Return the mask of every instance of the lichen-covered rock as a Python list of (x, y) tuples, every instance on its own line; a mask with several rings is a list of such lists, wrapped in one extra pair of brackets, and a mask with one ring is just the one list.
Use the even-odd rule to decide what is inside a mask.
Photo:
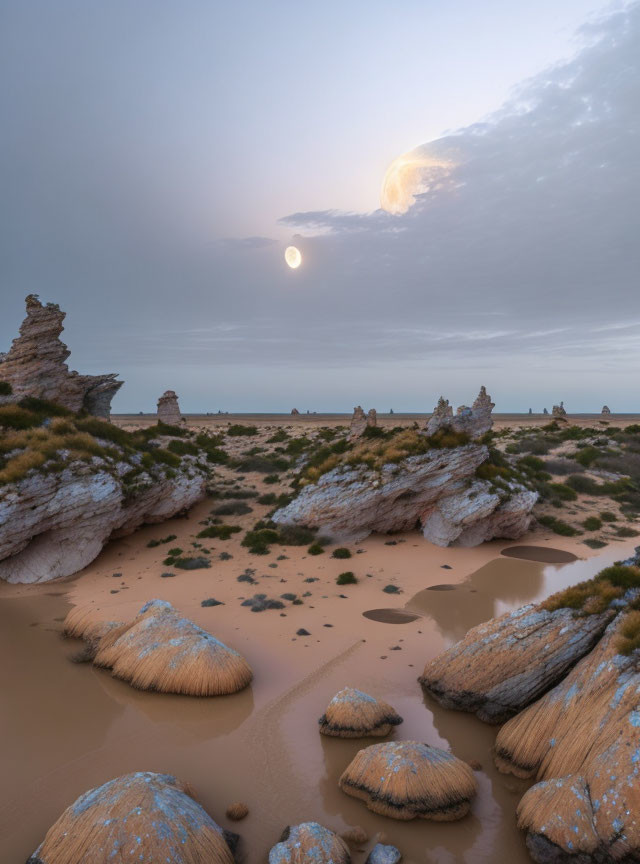
[(499, 769), (523, 777), (534, 776), (540, 781), (525, 794), (518, 808), (519, 826), (528, 832), (527, 844), (534, 859), (539, 862), (568, 862), (579, 861), (610, 862), (640, 860), (640, 664), (636, 651), (627, 656), (619, 653), (619, 631), (623, 629), (627, 616), (621, 612), (607, 629), (597, 646), (573, 668), (566, 678), (544, 696), (510, 721), (501, 729), (496, 742), (496, 763)]
[(350, 864), (350, 854), (345, 841), (328, 829), (315, 822), (307, 822), (294, 826), (290, 826), (285, 829), (279, 842), (273, 846), (269, 853), (269, 864), (320, 864)]
[(471, 629), (463, 639), (427, 663), (420, 681), (424, 689), (446, 707), (472, 712), (485, 722), (500, 723), (510, 718), (555, 685), (579, 659), (592, 649), (615, 614), (613, 610), (578, 618), (572, 609), (562, 608), (551, 612), (538, 605), (529, 604)]
[(416, 741), (400, 741), (372, 745), (358, 752), (339, 780), (339, 786), (346, 793), (364, 801), (369, 809), (377, 814), (401, 820), (420, 818), (438, 821), (451, 821), (462, 817), (469, 811), (471, 802), (477, 791), (477, 785), (471, 767), (446, 751)]
[(94, 665), (111, 669), (114, 676), (123, 679), (138, 689), (197, 696), (215, 696), (235, 693), (247, 686), (252, 678), (251, 669), (244, 658), (188, 619), (184, 618), (166, 601), (153, 600), (145, 604), (133, 621), (110, 630), (99, 640)]
[(402, 858), (400, 851), (395, 846), (376, 843), (364, 864), (399, 864)]
[(28, 295), (26, 299), (27, 315), (20, 328), (20, 335), (14, 340), (8, 353), (0, 355), (0, 380), (11, 385), (12, 395), (0, 397), (0, 402), (11, 402), (26, 397), (34, 397), (55, 403), (75, 412), (84, 409), (92, 414), (105, 419), (109, 419), (111, 400), (123, 382), (116, 380), (116, 374), (94, 375), (83, 375), (69, 371), (66, 361), (71, 352), (60, 339), (65, 315), (56, 304), (50, 303), (43, 305), (36, 295)]
[(115, 473), (105, 461), (95, 456), (91, 464), (75, 460), (58, 473), (30, 472), (23, 480), (0, 488), (0, 579), (16, 583), (42, 582), (76, 573), (96, 558), (109, 538), (131, 533), (143, 524), (160, 522), (191, 506), (205, 495), (207, 476), (190, 457), (184, 457), (182, 467), (173, 470), (172, 475), (160, 474), (153, 476), (144, 472), (139, 475), (135, 494), (131, 494), (121, 479), (132, 466), (122, 462)]
[(483, 385), (471, 408), (464, 406), (459, 406), (454, 417), (453, 410), (448, 401), (441, 396), (431, 417), (426, 425), (426, 434), (433, 435), (444, 429), (449, 429), (453, 431), (466, 433), (471, 438), (476, 439), (482, 436), (492, 428), (492, 412), (494, 404)]
[(157, 408), (157, 415), (158, 421), (170, 425), (180, 425), (183, 421), (179, 406), (177, 394), (172, 390), (168, 390), (158, 399)]
[(357, 689), (348, 687), (337, 693), (331, 700), (325, 712), (319, 720), (321, 733), (326, 735), (347, 738), (355, 738), (369, 736), (386, 736), (394, 726), (401, 724), (403, 720), (391, 706)]
[(358, 540), (371, 533), (410, 530), (420, 523), (428, 540), (438, 545), (475, 545), (496, 536), (515, 539), (528, 529), (531, 509), (538, 495), (514, 484), (510, 498), (489, 493), (489, 481), (475, 481), (475, 471), (489, 457), (488, 448), (479, 444), (469, 444), (461, 447), (433, 449), (422, 455), (410, 456), (400, 463), (384, 465), (379, 472), (362, 465), (338, 467), (321, 476), (315, 484), (306, 486), (291, 503), (274, 514), (273, 521), (285, 525), (304, 525), (320, 529), (323, 535), (338, 541)]
[(80, 796), (60, 817), (49, 830), (43, 842), (26, 864), (111, 864), (115, 861), (134, 861), (138, 864), (158, 864), (165, 861), (184, 864), (233, 864), (233, 858), (223, 831), (191, 796), (188, 787), (172, 776), (145, 772), (140, 772), (116, 778)]

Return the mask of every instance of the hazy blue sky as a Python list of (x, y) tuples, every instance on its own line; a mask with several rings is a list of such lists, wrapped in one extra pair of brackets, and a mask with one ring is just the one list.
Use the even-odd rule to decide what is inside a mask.
[[(24, 296), (32, 291), (68, 310), (65, 337), (79, 371), (119, 371), (127, 383), (115, 400), (115, 410), (151, 410), (163, 389), (176, 389), (184, 410), (348, 410), (356, 403), (385, 409), (430, 410), (441, 391), (455, 402), (470, 401), (484, 382), (501, 410), (541, 409), (564, 397), (570, 410), (639, 409), (640, 318), (638, 230), (640, 79), (640, 5), (636, 2), (603, 7), (597, 2), (426, 2), (224, 3), (168, 0), (0, 0), (0, 349), (7, 349), (22, 317)], [(377, 211), (383, 173), (396, 155), (437, 139), (429, 151), (450, 157), (456, 166), (442, 186), (422, 196), (404, 217)], [(298, 272), (286, 269), (281, 252), (298, 231), (305, 261)]]

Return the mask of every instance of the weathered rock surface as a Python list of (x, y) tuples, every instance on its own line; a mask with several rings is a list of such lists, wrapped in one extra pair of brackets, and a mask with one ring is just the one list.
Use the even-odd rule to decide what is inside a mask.
[(372, 428), (377, 426), (377, 414), (376, 409), (372, 408), (367, 412), (367, 428)]
[(446, 707), (475, 713), (484, 722), (499, 723), (512, 717), (560, 681), (572, 666), (592, 649), (616, 613), (612, 611), (581, 617), (576, 616), (573, 610), (564, 608), (550, 612), (538, 605), (530, 604), (471, 629), (463, 639), (428, 663), (420, 679), (423, 688)]
[(76, 412), (85, 409), (90, 413), (105, 419), (109, 419), (111, 400), (123, 382), (116, 380), (116, 374), (94, 375), (81, 375), (74, 371), (70, 372), (66, 363), (70, 353), (67, 347), (60, 339), (65, 315), (56, 304), (43, 305), (36, 295), (28, 295), (26, 299), (27, 316), (20, 327), (20, 335), (14, 340), (8, 353), (0, 355), (0, 381), (8, 382), (12, 388), (11, 396), (0, 397), (0, 403), (15, 401), (25, 397), (34, 397), (50, 401)]
[(181, 424), (183, 419), (180, 411), (177, 394), (172, 390), (168, 390), (158, 399), (157, 408), (157, 415), (158, 421), (170, 425), (177, 425)]
[(286, 827), (279, 843), (273, 846), (269, 853), (268, 864), (308, 864), (312, 862), (316, 864), (349, 864), (351, 858), (347, 845), (344, 840), (328, 829), (315, 822), (308, 822), (293, 826)]
[[(183, 457), (183, 466), (174, 470), (172, 476), (140, 474), (137, 494), (128, 494), (118, 474), (98, 457), (94, 457), (90, 465), (80, 461), (72, 462), (59, 473), (31, 472), (20, 482), (0, 488), (0, 578), (13, 583), (36, 583), (74, 574), (95, 559), (109, 538), (131, 533), (143, 524), (161, 522), (191, 506), (205, 495), (206, 476), (190, 457)], [(131, 466), (123, 462), (119, 467), (121, 475), (130, 470)]]
[(395, 846), (376, 843), (373, 849), (366, 860), (365, 864), (399, 864), (402, 858), (400, 851)]
[(297, 408), (293, 408), (291, 412), (291, 416), (299, 416), (300, 413), (298, 409)]
[(552, 416), (557, 419), (566, 419), (567, 413), (564, 407), (563, 401), (562, 400), (559, 405), (553, 405), (552, 410)]
[(362, 407), (360, 406), (356, 406), (351, 420), (348, 440), (355, 440), (363, 435), (367, 427), (367, 417)]
[(518, 825), (527, 832), (527, 847), (536, 862), (628, 862), (640, 860), (640, 659), (637, 651), (626, 657), (617, 652), (616, 635), (625, 618), (622, 613), (609, 627), (597, 647), (577, 665), (561, 683), (503, 727), (496, 742), (496, 761), (499, 768), (523, 777), (534, 776), (540, 781), (525, 794), (518, 808)]
[(304, 525), (321, 529), (324, 536), (343, 541), (360, 539), (372, 532), (388, 532), (414, 529), (418, 523), (423, 526), (425, 537), (438, 545), (474, 545), (495, 536), (517, 539), (527, 529), (536, 494), (514, 485), (511, 499), (505, 500), (489, 491), (488, 481), (469, 481), (474, 477), (476, 468), (488, 458), (488, 450), (484, 445), (470, 444), (452, 449), (433, 449), (424, 454), (407, 458), (401, 464), (384, 465), (379, 473), (365, 466), (339, 467), (321, 476), (316, 484), (305, 487), (294, 501), (276, 512), (272, 519), (279, 524)]
[(606, 405), (605, 404), (602, 408), (601, 414), (604, 416), (607, 416), (611, 414), (611, 412), (610, 408)]
[(401, 724), (403, 720), (390, 705), (354, 688), (347, 687), (338, 692), (331, 700), (325, 712), (319, 720), (320, 732), (326, 735), (347, 738), (354, 738), (370, 736), (386, 736), (394, 726)]
[(431, 417), (426, 425), (425, 432), (429, 435), (433, 435), (439, 431), (445, 429), (468, 434), (473, 439), (479, 438), (492, 428), (492, 412), (494, 404), (483, 385), (471, 408), (464, 406), (459, 406), (454, 417), (453, 410), (448, 401), (441, 396)]

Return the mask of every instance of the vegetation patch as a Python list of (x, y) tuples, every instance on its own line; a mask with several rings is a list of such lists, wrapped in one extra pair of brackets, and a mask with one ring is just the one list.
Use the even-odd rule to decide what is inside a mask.
[(344, 547), (338, 547), (332, 551), (332, 557), (338, 559), (348, 559), (352, 557), (352, 553), (348, 548)]
[(550, 515), (541, 515), (537, 517), (539, 523), (553, 531), (555, 533), (562, 536), (578, 536), (581, 532), (577, 529), (562, 520)]
[(158, 539), (152, 539), (146, 544), (148, 548), (153, 548), (165, 543), (171, 542), (176, 539), (176, 535), (171, 534), (164, 538)]
[(232, 424), (226, 429), (226, 434), (233, 437), (254, 436), (258, 434), (258, 429), (254, 426), (248, 426), (240, 424)]
[(336, 580), (336, 584), (341, 586), (351, 584), (357, 584), (358, 580), (354, 573), (351, 571), (346, 571), (338, 575)]
[(213, 538), (221, 540), (229, 540), (233, 534), (241, 532), (242, 528), (239, 526), (223, 524), (219, 524), (217, 525), (211, 525), (200, 531), (197, 535), (198, 538)]

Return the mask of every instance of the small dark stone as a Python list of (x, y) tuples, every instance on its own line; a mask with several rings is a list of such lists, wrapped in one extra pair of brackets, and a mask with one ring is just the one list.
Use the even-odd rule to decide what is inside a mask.
[(172, 572), (164, 572), (162, 573), (161, 574), (161, 578), (172, 578), (176, 576), (176, 574)]
[(382, 590), (386, 593), (391, 594), (395, 594), (400, 593), (400, 589), (396, 586), (391, 584), (387, 584), (389, 585), (384, 586)]
[(297, 637), (298, 636), (309, 636), (311, 635), (309, 631), (308, 631), (304, 628), (299, 628), (296, 632)]
[(453, 568), (449, 565), (445, 564), (446, 565), (441, 565), (441, 568), (443, 569), (447, 569), (449, 570)]
[(209, 598), (201, 601), (201, 607), (212, 607), (222, 605), (224, 605), (224, 603), (213, 598)]

